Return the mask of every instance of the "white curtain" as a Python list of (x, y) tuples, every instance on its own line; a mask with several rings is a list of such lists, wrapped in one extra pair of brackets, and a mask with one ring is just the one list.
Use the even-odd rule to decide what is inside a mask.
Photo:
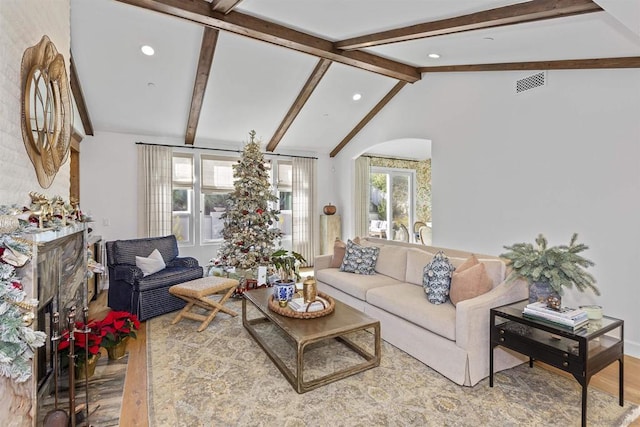
[(293, 226), (292, 246), (294, 251), (300, 253), (307, 261), (307, 265), (313, 265), (315, 254), (314, 232), (316, 225), (314, 212), (316, 212), (316, 160), (308, 158), (293, 158), (292, 165), (292, 194), (293, 204), (292, 208)]
[(140, 144), (138, 148), (138, 231), (139, 237), (157, 237), (171, 234), (172, 212), (172, 151), (170, 147), (146, 145)]
[(367, 236), (369, 227), (369, 215), (370, 193), (370, 158), (362, 156), (355, 160), (355, 180), (354, 199), (355, 203), (354, 210), (355, 221), (354, 224), (356, 236)]

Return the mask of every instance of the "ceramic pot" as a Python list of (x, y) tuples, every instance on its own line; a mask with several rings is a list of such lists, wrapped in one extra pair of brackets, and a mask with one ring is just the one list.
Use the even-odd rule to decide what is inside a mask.
[(550, 297), (559, 299), (557, 300), (561, 302), (561, 297), (551, 286), (549, 282), (532, 282), (529, 287), (529, 303), (540, 302), (547, 302)]
[(83, 380), (86, 378), (90, 378), (94, 375), (97, 363), (102, 353), (98, 353), (88, 358), (87, 362), (87, 368), (85, 371), (85, 360), (83, 357), (79, 357), (76, 364), (75, 368), (75, 380), (78, 381)]
[(323, 209), (323, 213), (326, 215), (334, 215), (336, 212), (336, 206), (335, 206), (330, 203), (329, 204), (324, 206)]
[(118, 360), (123, 358), (126, 354), (126, 350), (128, 342), (130, 337), (125, 337), (123, 340), (113, 346), (107, 348), (108, 358), (111, 360)]
[(294, 281), (287, 282), (283, 282), (279, 280), (275, 282), (273, 291), (274, 299), (279, 301), (280, 306), (285, 306), (293, 297), (296, 291), (296, 286)]

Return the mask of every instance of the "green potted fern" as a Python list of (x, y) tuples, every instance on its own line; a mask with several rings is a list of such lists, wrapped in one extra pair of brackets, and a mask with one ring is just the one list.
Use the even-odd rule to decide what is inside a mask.
[(541, 234), (535, 239), (535, 245), (528, 243), (519, 243), (503, 247), (509, 251), (499, 256), (506, 259), (511, 270), (507, 280), (511, 281), (520, 278), (526, 279), (529, 284), (529, 302), (546, 301), (550, 296), (560, 299), (563, 294), (564, 288), (570, 288), (574, 286), (580, 291), (591, 290), (597, 295), (601, 295), (595, 284), (595, 278), (587, 272), (586, 268), (593, 266), (593, 262), (583, 257), (580, 253), (588, 249), (587, 245), (577, 243), (578, 234), (574, 233), (568, 246), (564, 245), (549, 247), (546, 238)]

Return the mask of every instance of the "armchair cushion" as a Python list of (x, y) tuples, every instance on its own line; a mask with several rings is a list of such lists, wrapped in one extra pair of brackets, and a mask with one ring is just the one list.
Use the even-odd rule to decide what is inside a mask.
[(136, 256), (147, 256), (157, 249), (161, 254), (165, 264), (170, 262), (178, 256), (178, 252), (177, 241), (174, 235), (170, 235), (162, 237), (125, 240), (117, 240), (113, 242), (112, 257), (108, 260), (110, 264), (123, 264), (136, 265)]
[(179, 267), (190, 268), (198, 267), (199, 265), (198, 260), (192, 257), (177, 257), (171, 261), (166, 263), (166, 267), (169, 268)]
[(149, 275), (160, 271), (164, 269), (166, 265), (160, 253), (157, 249), (153, 249), (155, 250), (147, 257), (135, 256), (136, 266), (141, 269), (145, 277)]

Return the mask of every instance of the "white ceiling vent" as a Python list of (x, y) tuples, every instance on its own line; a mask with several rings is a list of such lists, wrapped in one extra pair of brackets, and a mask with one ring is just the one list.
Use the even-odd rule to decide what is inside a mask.
[(541, 87), (546, 85), (546, 71), (543, 71), (521, 79), (516, 81), (516, 94), (531, 90), (536, 88)]

